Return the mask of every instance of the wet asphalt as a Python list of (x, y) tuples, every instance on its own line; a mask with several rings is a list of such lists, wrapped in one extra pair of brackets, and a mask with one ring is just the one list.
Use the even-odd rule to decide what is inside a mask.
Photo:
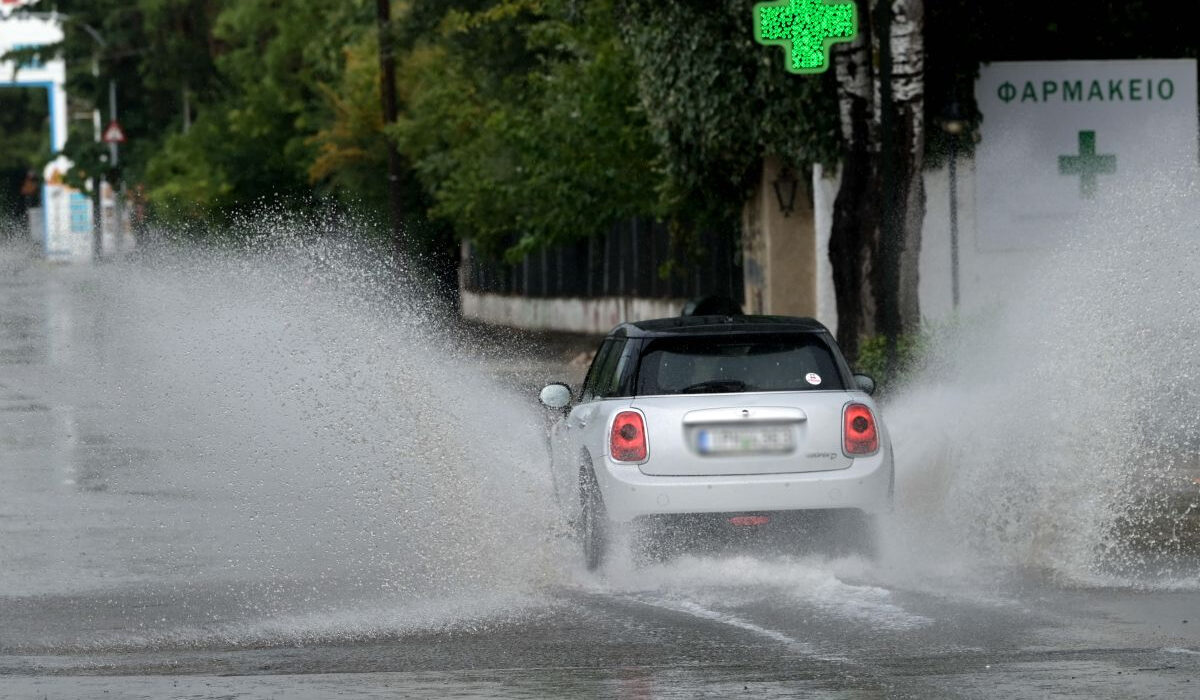
[[(726, 553), (641, 566), (619, 559), (597, 574), (580, 569), (566, 528), (545, 538), (554, 554), (528, 560), (535, 573), (498, 583), (489, 571), (389, 588), (355, 567), (290, 568), (303, 552), (254, 566), (224, 566), (232, 549), (210, 543), (203, 532), (235, 514), (221, 480), (164, 479), (164, 462), (203, 461), (204, 440), (177, 438), (176, 415), (122, 414), (98, 391), (81, 391), (72, 368), (85, 355), (98, 366), (120, 365), (102, 320), (87, 300), (95, 280), (36, 260), (10, 247), (0, 261), (0, 698), (196, 698), (450, 697), (465, 698), (789, 698), (1200, 697), (1200, 581), (1175, 581), (1170, 585), (1088, 586), (1063, 581), (1052, 572), (1018, 569), (948, 580), (913, 573), (900, 550), (874, 563), (852, 558)], [(589, 338), (480, 332), (478, 361), (517, 398), (545, 379), (580, 380)], [(502, 348), (523, 347), (518, 360)]]

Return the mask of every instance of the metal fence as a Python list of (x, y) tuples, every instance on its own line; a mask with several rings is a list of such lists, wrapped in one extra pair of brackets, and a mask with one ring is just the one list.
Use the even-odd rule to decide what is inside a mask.
[(740, 248), (735, 232), (702, 232), (687, 247), (672, 240), (665, 223), (637, 219), (615, 225), (607, 234), (581, 239), (570, 244), (547, 248), (529, 255), (517, 264), (486, 258), (469, 246), (464, 263), (463, 285), (468, 291), (535, 297), (568, 297), (591, 298), (610, 296), (657, 298), (692, 298), (713, 294), (731, 297), (740, 303), (744, 299)]

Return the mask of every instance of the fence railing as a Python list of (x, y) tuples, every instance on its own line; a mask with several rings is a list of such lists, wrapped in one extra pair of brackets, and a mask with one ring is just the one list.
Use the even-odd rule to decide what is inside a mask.
[(615, 225), (605, 234), (582, 239), (569, 244), (546, 248), (525, 256), (521, 262), (514, 264), (484, 257), (468, 246), (463, 264), (463, 284), (467, 291), (534, 297), (571, 297), (592, 298), (612, 296), (655, 298), (692, 298), (716, 294), (743, 301), (743, 283), (740, 248), (736, 232), (701, 232), (686, 246), (672, 240), (665, 223), (636, 219)]

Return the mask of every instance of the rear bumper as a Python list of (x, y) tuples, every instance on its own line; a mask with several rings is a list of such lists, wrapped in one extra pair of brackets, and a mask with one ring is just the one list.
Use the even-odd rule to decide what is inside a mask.
[(871, 457), (855, 459), (849, 468), (831, 471), (779, 474), (719, 476), (647, 476), (635, 466), (615, 464), (607, 460), (595, 471), (610, 520), (625, 522), (641, 516), (661, 514), (716, 513), (829, 509), (858, 509), (872, 515), (890, 511), (894, 481), (894, 472), (890, 451), (883, 451)]

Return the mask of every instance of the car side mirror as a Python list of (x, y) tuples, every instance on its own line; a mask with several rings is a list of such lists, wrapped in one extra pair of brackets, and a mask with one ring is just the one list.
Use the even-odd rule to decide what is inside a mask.
[(561, 409), (566, 407), (570, 404), (572, 397), (571, 390), (567, 384), (559, 382), (555, 382), (547, 385), (542, 389), (539, 395), (539, 399), (542, 404), (548, 408), (555, 409)]
[(858, 388), (869, 395), (873, 395), (876, 389), (876, 384), (873, 378), (866, 374), (856, 373), (853, 377)]

